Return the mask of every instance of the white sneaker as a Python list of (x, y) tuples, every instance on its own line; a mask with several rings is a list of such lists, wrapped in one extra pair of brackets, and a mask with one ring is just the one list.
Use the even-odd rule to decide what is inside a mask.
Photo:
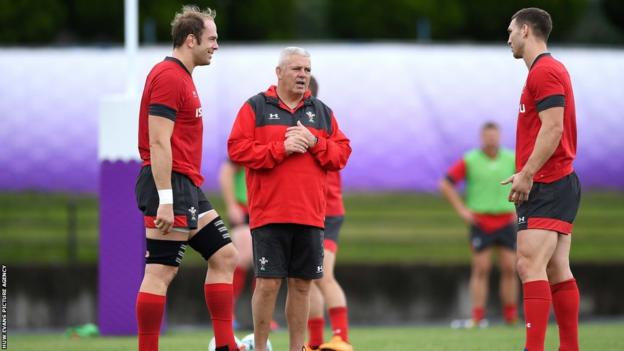
[(472, 319), (457, 319), (452, 321), (450, 325), (452, 329), (463, 329), (482, 328), (486, 328), (489, 326), (489, 322), (487, 319), (483, 319), (478, 322), (476, 322)]

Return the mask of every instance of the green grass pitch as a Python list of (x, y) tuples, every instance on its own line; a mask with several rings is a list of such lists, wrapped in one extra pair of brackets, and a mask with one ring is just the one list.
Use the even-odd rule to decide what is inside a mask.
[[(454, 330), (444, 326), (420, 326), (416, 327), (382, 327), (352, 328), (350, 337), (356, 351), (483, 351), (492, 350), (519, 351), (523, 349), (524, 331), (522, 327), (495, 326), (483, 329)], [(31, 351), (85, 351), (121, 351), (136, 350), (136, 337), (102, 337), (83, 339), (68, 339), (59, 334), (9, 334), (8, 350)], [(581, 350), (619, 351), (624, 349), (624, 340), (622, 336), (624, 321), (603, 323), (582, 323), (580, 329)], [(161, 337), (160, 351), (206, 351), (209, 340), (212, 336), (210, 327), (206, 326), (203, 331), (182, 331), (170, 332)], [(275, 351), (287, 350), (287, 331), (280, 331), (271, 334), (270, 338)], [(557, 329), (555, 325), (550, 325), (547, 335), (546, 350), (556, 350), (558, 345)], [(249, 332), (238, 332), (237, 336), (242, 337)]]

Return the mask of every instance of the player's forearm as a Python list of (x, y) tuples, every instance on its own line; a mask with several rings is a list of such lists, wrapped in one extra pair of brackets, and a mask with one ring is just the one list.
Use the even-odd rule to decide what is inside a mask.
[(269, 169), (273, 168), (282, 162), (287, 156), (283, 141), (274, 141), (267, 144), (262, 144), (252, 139), (244, 138), (239, 139), (231, 137), (228, 143), (228, 155), (230, 160), (240, 165), (253, 170), (264, 169)]
[(328, 171), (340, 171), (345, 167), (352, 151), (349, 140), (343, 134), (341, 138), (332, 137), (328, 138), (319, 137), (316, 145), (310, 149), (311, 153), (323, 168)]
[(172, 165), (172, 155), (170, 143), (158, 141), (150, 143), (150, 151), (152, 172), (157, 189), (171, 189), (172, 187), (171, 181)]
[(460, 214), (465, 207), (465, 205), (461, 197), (452, 184), (448, 180), (444, 179), (440, 181), (440, 190), (443, 195), (451, 204), (457, 213)]
[(234, 170), (231, 164), (227, 163), (222, 166), (219, 179), (221, 187), (222, 193), (223, 198), (227, 208), (229, 208), (236, 205), (236, 200), (234, 194), (234, 186), (233, 182), (234, 174)]
[(556, 124), (542, 124), (537, 136), (534, 148), (527, 162), (521, 171), (533, 177), (541, 168), (553, 154), (560, 142), (563, 130), (562, 127)]

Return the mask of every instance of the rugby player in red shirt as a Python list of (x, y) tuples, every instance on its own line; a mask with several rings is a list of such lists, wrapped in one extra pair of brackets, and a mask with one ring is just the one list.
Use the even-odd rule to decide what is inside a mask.
[(203, 11), (193, 6), (185, 6), (172, 22), (173, 54), (153, 67), (147, 78), (141, 102), (139, 121), (139, 149), (143, 164), (136, 186), (137, 203), (144, 215), (146, 234), (145, 274), (138, 293), (136, 307), (139, 351), (157, 351), (159, 335), (168, 286), (176, 275), (187, 245), (200, 253), (207, 261), (209, 268), (205, 278), (204, 293), (206, 303), (211, 316), (215, 337), (216, 351), (238, 351), (232, 328), (232, 278), (237, 259), (237, 252), (221, 219), (199, 187), (203, 181), (201, 173), (203, 123), (201, 104), (191, 75), (195, 66), (210, 65), (212, 56), (218, 48), (215, 12), (209, 8)]
[(525, 8), (513, 14), (508, 29), (508, 39), (514, 58), (523, 59), (529, 71), (521, 97), (517, 125), (516, 150), (516, 173), (502, 183), (512, 183), (508, 199), (516, 204), (519, 230), (517, 240), (517, 269), (523, 284), (526, 336), (525, 351), (543, 351), (551, 301), (559, 329), (560, 351), (578, 350), (578, 327), (579, 291), (569, 265), (569, 257), (573, 224), (580, 201), (580, 184), (572, 165), (576, 154), (576, 122), (574, 96), (569, 74), (563, 64), (552, 57), (547, 50), (547, 40), (552, 28), (552, 19), (546, 11), (536, 8)]
[[(306, 351), (322, 349), (338, 351), (352, 351), (353, 347), (349, 342), (348, 334), (349, 328), (347, 303), (345, 294), (341, 286), (335, 277), (334, 270), (340, 230), (344, 221), (345, 210), (343, 202), (341, 177), (340, 172), (330, 170), (327, 174), (327, 201), (324, 236), (324, 257), (323, 261), (324, 273), (322, 278), (314, 281), (310, 291), (310, 308), (308, 320), (308, 334), (309, 340), (306, 346)], [(325, 323), (323, 310), (326, 305), (333, 336), (329, 341), (325, 342), (323, 333)], [(312, 95), (316, 97), (318, 93), (318, 83), (312, 75), (309, 87)]]

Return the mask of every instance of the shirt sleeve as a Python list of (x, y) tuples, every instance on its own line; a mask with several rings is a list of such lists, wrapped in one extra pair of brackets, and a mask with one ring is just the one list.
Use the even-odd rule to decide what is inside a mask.
[(339, 127), (336, 119), (332, 111), (331, 116), (331, 121), (332, 133), (326, 137), (321, 136), (317, 136), (318, 140), (316, 145), (309, 150), (323, 168), (329, 171), (338, 171), (344, 168), (351, 153), (350, 141), (339, 128)]
[(448, 169), (446, 177), (451, 183), (455, 184), (465, 179), (466, 175), (466, 164), (463, 158), (455, 163)]
[(228, 155), (230, 160), (242, 166), (252, 169), (268, 169), (273, 168), (280, 163), (287, 157), (283, 141), (274, 141), (267, 143), (262, 143), (255, 138), (255, 112), (249, 103), (245, 103), (241, 108), (238, 113), (228, 140)]
[(182, 80), (174, 74), (174, 70), (166, 70), (156, 76), (153, 80), (151, 88), (149, 103), (149, 115), (164, 117), (169, 119), (175, 121), (177, 112), (182, 103), (181, 99), (182, 95)]
[(536, 67), (531, 79), (529, 79), (527, 86), (531, 95), (534, 99), (538, 112), (540, 112), (553, 107), (565, 107), (565, 88), (555, 70), (549, 67)]

